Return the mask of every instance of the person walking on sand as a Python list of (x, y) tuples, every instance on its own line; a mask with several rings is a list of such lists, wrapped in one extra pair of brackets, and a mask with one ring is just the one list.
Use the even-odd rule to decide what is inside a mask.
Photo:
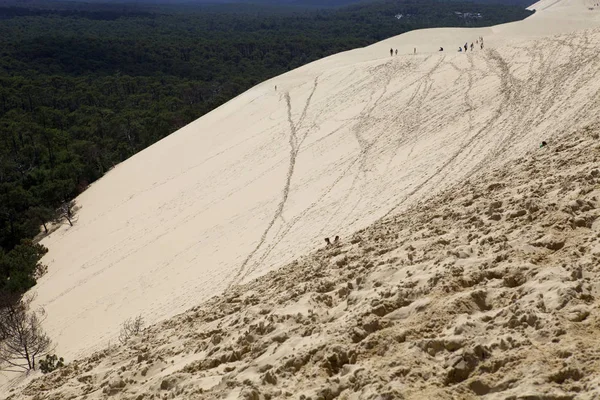
[(468, 49), (468, 45), (466, 42), (464, 46), (464, 50), (466, 53)]
[(398, 49), (395, 49), (395, 55), (399, 54), (398, 53)]
[(414, 55), (416, 55), (416, 51), (417, 51), (415, 46), (414, 51)]
[(391, 47), (390, 52), (390, 56), (393, 56), (393, 50)]
[(471, 50), (472, 52), (474, 48), (474, 44), (472, 42), (470, 46)]
[(480, 45), (480, 49), (483, 49), (484, 45), (483, 47), (483, 42), (481, 42)]

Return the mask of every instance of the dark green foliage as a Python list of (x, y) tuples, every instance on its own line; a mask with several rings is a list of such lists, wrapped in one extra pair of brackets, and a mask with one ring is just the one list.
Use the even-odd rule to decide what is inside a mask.
[(45, 374), (53, 371), (64, 366), (64, 360), (62, 357), (58, 358), (54, 355), (46, 355), (45, 359), (41, 359), (39, 362), (39, 368), (41, 372)]
[[(442, 2), (409, 0), (361, 3), (343, 8), (325, 10), (245, 5), (136, 5), (32, 1), (11, 3), (6, 0), (0, 9), (0, 290), (23, 291), (35, 284), (37, 261), (44, 251), (30, 242), (21, 242), (48, 230), (48, 222), (64, 216), (64, 205), (115, 165), (262, 81), (325, 56), (361, 46), (414, 29), (441, 26), (481, 26), (522, 19), (531, 13), (517, 7), (459, 2)], [(454, 11), (481, 13), (481, 18), (458, 18)], [(393, 17), (400, 13), (407, 15), (401, 21)]]
[(21, 293), (35, 285), (35, 279), (43, 273), (46, 268), (39, 263), (40, 258), (48, 251), (45, 247), (39, 244), (32, 243), (31, 240), (23, 239), (22, 243), (16, 246), (6, 254), (4, 250), (0, 249), (0, 292), (17, 293)]

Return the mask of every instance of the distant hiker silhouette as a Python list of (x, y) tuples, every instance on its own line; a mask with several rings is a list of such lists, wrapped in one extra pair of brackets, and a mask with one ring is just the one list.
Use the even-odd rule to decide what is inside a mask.
[(415, 56), (416, 55), (416, 51), (417, 51), (415, 46), (414, 51)]
[(395, 55), (399, 54), (398, 53), (398, 49), (395, 50)]
[(390, 56), (393, 56), (393, 49), (390, 49)]
[(462, 52), (462, 47), (459, 47), (459, 48), (458, 52)]
[(480, 49), (483, 49), (484, 46), (482, 41), (481, 43), (480, 45)]
[(277, 91), (277, 85), (275, 85), (275, 91)]
[(329, 246), (331, 245), (330, 239), (328, 238), (329, 237), (325, 238), (326, 245)]
[(336, 235), (334, 240), (334, 244), (338, 244), (340, 239), (339, 236)]
[(547, 142), (546, 141), (542, 141), (540, 145), (540, 148), (547, 146)]
[(464, 46), (464, 50), (466, 53), (468, 49), (468, 45), (466, 42)]
[(472, 52), (474, 48), (474, 44), (472, 42), (470, 46), (471, 50)]
[(443, 47), (441, 47), (440, 46), (439, 51), (444, 51)]

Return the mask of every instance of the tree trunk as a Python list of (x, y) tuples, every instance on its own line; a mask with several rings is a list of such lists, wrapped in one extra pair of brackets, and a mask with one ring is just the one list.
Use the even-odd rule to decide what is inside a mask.
[(44, 138), (46, 142), (46, 145), (48, 149), (49, 155), (49, 159), (52, 167), (54, 168), (55, 164), (55, 159), (53, 151), (52, 146), (49, 135), (47, 132), (44, 132)]
[(28, 366), (30, 370), (33, 369), (29, 353), (26, 342), (25, 344), (24, 342), (24, 347), (25, 355), (28, 365)]

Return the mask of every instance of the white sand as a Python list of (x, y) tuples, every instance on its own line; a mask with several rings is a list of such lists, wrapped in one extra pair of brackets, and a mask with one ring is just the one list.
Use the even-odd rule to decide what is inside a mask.
[[(45, 327), (58, 344), (57, 353), (69, 360), (106, 345), (117, 334), (122, 320), (140, 314), (150, 323), (174, 316), (233, 285), (264, 274), (323, 244), (323, 237), (338, 235), (344, 237), (383, 216), (400, 210), (470, 176), (484, 168), (491, 168), (523, 154), (545, 140), (597, 118), (599, 111), (598, 29), (555, 39), (548, 35), (600, 27), (600, 9), (588, 10), (589, 1), (543, 1), (534, 7), (540, 11), (525, 21), (483, 29), (436, 29), (411, 32), (362, 49), (354, 50), (320, 60), (257, 86), (116, 167), (77, 199), (80, 209), (75, 227), (64, 226), (41, 242), (51, 250), (43, 260), (49, 271), (33, 290), (49, 315)], [(458, 54), (456, 47), (484, 35), (485, 50)], [(389, 47), (399, 48), (400, 56), (389, 57)]]

